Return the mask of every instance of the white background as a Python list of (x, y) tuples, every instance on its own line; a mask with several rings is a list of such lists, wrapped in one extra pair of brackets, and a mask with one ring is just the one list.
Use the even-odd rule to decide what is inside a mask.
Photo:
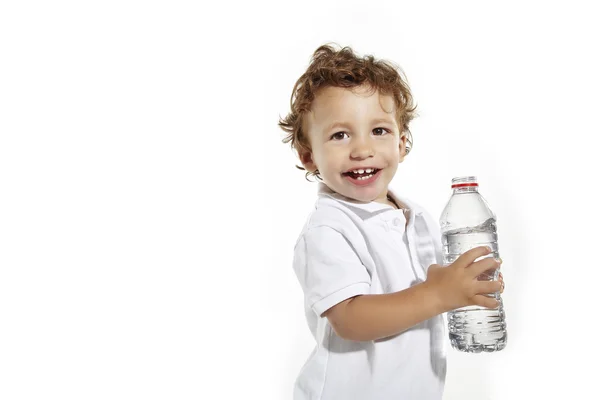
[(509, 335), (508, 348), (494, 355), (462, 355), (449, 348), (446, 399), (592, 398), (595, 394), (598, 326), (597, 297), (598, 156), (599, 26), (592, 2), (371, 1), (319, 2), (235, 2), (206, 4), (174, 1), (36, 2), (3, 2), (0, 8), (0, 399), (290, 399), (294, 379), (314, 345), (303, 315), (302, 294), (291, 267), (293, 244), (315, 199), (316, 184), (305, 181), (276, 121), (288, 112), (291, 90), (317, 46), (332, 41), (400, 64), (407, 76), (421, 115), (412, 124), (414, 149), (399, 169), (392, 186), (439, 216), (450, 194), (452, 176), (477, 175), (482, 193), (497, 215), (506, 291), (504, 295)]

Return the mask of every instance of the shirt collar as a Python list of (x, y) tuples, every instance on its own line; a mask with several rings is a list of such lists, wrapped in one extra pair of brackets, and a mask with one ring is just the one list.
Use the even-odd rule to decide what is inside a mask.
[[(362, 202), (342, 196), (338, 193), (331, 190), (328, 186), (321, 182), (318, 182), (318, 197), (329, 197), (351, 208), (357, 209), (361, 211), (360, 213), (365, 219), (372, 216), (375, 214), (379, 214), (384, 211), (395, 210), (392, 206), (373, 201), (369, 202)], [(402, 203), (417, 216), (423, 214), (423, 209), (411, 201), (403, 197), (399, 196), (390, 188), (388, 188), (388, 194), (398, 202)]]

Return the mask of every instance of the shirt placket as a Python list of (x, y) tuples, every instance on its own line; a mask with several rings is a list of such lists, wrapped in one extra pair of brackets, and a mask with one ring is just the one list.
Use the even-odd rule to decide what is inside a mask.
[(418, 255), (417, 244), (418, 236), (415, 228), (416, 222), (415, 214), (411, 211), (409, 216), (409, 220), (408, 225), (406, 231), (406, 237), (409, 253), (410, 258), (413, 265), (413, 270), (416, 276), (419, 281), (425, 281), (426, 277), (425, 270), (420, 261)]

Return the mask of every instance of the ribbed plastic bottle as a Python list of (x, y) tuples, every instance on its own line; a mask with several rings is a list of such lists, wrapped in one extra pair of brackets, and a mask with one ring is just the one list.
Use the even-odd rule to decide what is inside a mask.
[[(487, 257), (499, 258), (496, 227), (496, 217), (479, 191), (476, 176), (452, 178), (452, 186), (453, 192), (440, 217), (440, 224), (442, 233), (444, 265), (448, 265), (452, 263), (463, 253), (473, 248), (481, 246), (489, 246), (493, 251)], [(500, 293), (488, 295), (493, 296), (501, 303), (497, 309), (492, 309), (476, 306), (471, 306), (460, 308), (447, 313), (450, 339), (453, 348), (461, 351), (474, 353), (500, 351), (506, 346), (507, 336), (505, 317)], [(497, 280), (499, 272), (496, 268), (479, 276), (478, 280)]]

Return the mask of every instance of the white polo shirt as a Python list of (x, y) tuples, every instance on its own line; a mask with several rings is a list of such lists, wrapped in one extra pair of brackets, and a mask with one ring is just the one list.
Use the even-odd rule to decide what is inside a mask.
[(324, 183), (319, 183), (318, 200), (302, 231), (295, 247), (293, 267), (305, 295), (305, 312), (309, 327), (316, 341), (316, 346), (300, 372), (294, 388), (294, 400), (441, 400), (446, 370), (444, 344), (446, 339), (444, 321), (441, 315), (426, 321), (396, 336), (374, 341), (349, 341), (338, 336), (322, 313), (345, 299), (361, 294), (379, 294), (400, 291), (425, 280), (427, 268), (432, 264), (442, 264), (440, 228), (427, 212), (412, 202), (391, 192), (390, 195), (408, 207), (406, 212), (378, 202), (363, 203), (350, 200), (332, 191)]

